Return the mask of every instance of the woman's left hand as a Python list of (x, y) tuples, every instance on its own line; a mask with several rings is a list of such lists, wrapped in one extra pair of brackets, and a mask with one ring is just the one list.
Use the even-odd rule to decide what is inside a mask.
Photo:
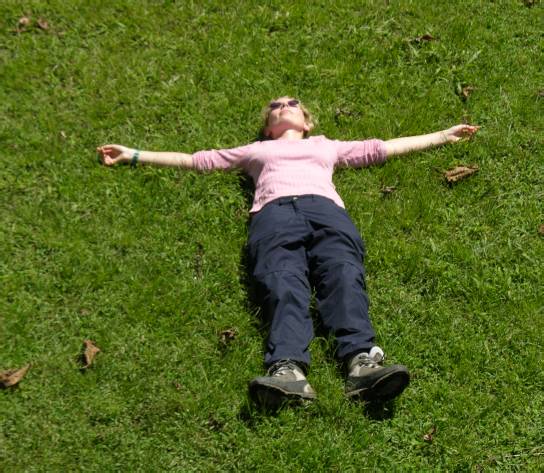
[(460, 124), (443, 131), (445, 137), (448, 143), (454, 143), (459, 141), (465, 139), (471, 138), (480, 128), (480, 126), (471, 125), (467, 124)]

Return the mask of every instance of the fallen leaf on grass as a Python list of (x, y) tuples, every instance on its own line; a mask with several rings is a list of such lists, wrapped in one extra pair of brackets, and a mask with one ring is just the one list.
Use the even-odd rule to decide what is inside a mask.
[(459, 82), (456, 87), (456, 91), (457, 95), (461, 98), (461, 100), (465, 102), (476, 88), (476, 87), (468, 85), (463, 85)]
[(335, 119), (339, 119), (338, 118), (343, 116), (348, 117), (359, 117), (360, 115), (359, 111), (354, 111), (350, 109), (346, 108), (337, 108), (335, 111)]
[(383, 187), (380, 191), (384, 196), (393, 193), (396, 189), (396, 187), (394, 186), (385, 186), (387, 187)]
[(434, 434), (435, 434), (437, 430), (436, 426), (433, 426), (423, 437), (423, 439), (425, 442), (432, 443)]
[(30, 17), (24, 16), (18, 20), (17, 27), (14, 32), (19, 34), (30, 30), (27, 29), (33, 26), (34, 27), (40, 29), (44, 31), (48, 31), (50, 29), (50, 25), (48, 21), (43, 18), (39, 18), (35, 20), (34, 25)]
[(235, 329), (229, 329), (222, 331), (220, 334), (220, 341), (222, 345), (226, 346), (230, 343), (236, 338), (237, 332)]
[(430, 34), (429, 35), (428, 33), (413, 39), (412, 41), (416, 43), (420, 43), (426, 41), (434, 41), (438, 39), (436, 38)]
[(544, 236), (544, 224), (541, 224), (538, 229), (538, 233), (543, 236)]
[(475, 173), (479, 170), (478, 166), (458, 166), (454, 168), (445, 172), (444, 175), (448, 183), (454, 183), (458, 181), (466, 178), (471, 175)]
[(355, 118), (359, 116), (359, 113), (346, 108), (337, 108), (335, 111), (334, 115), (334, 119), (336, 124), (339, 125), (343, 117), (348, 117)]
[(49, 29), (49, 25), (48, 21), (42, 18), (39, 18), (36, 23), (37, 27), (41, 29), (42, 30), (46, 31)]
[(29, 26), (31, 22), (30, 18), (25, 16), (22, 16), (18, 21), (18, 27), (21, 28), (25, 28)]
[(461, 96), (465, 98), (465, 99), (469, 99), (468, 98), (475, 89), (475, 87), (471, 86), (465, 86), (467, 87), (463, 87), (461, 91)]
[(335, 117), (346, 116), (353, 116), (354, 114), (353, 112), (347, 109), (341, 108), (337, 108), (335, 111)]
[(101, 350), (95, 345), (93, 341), (89, 340), (84, 340), (84, 351), (81, 358), (83, 364), (82, 369), (85, 369), (91, 366), (95, 357)]
[(4, 389), (13, 386), (17, 385), (23, 378), (25, 376), (31, 365), (29, 364), (17, 370), (9, 370), (0, 372), (0, 388)]
[(542, 89), (537, 92), (537, 97), (540, 98), (544, 98), (544, 89)]
[(31, 20), (28, 16), (24, 16), (19, 19), (17, 23), (17, 27), (13, 30), (12, 31), (18, 34), (19, 34), (26, 31), (27, 27), (31, 26)]

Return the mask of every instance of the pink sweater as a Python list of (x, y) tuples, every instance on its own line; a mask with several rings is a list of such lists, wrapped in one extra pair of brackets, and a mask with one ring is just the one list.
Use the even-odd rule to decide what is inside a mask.
[(227, 169), (237, 167), (242, 169), (251, 176), (255, 184), (255, 194), (251, 213), (256, 212), (269, 202), (280, 197), (293, 195), (316, 194), (329, 198), (339, 206), (344, 207), (343, 201), (337, 193), (332, 178), (335, 166), (361, 167), (385, 161), (387, 157), (384, 142), (376, 139), (361, 141), (345, 141), (331, 140), (323, 136), (314, 136), (306, 139), (296, 140), (279, 140), (261, 141), (230, 149), (202, 151), (192, 154), (194, 166), (197, 170)]

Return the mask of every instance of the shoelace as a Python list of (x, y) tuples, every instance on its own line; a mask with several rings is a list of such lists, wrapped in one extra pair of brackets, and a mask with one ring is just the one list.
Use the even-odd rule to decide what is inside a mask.
[(380, 367), (379, 363), (370, 358), (366, 353), (358, 356), (358, 359), (356, 365), (359, 367), (375, 368), (379, 368)]
[(292, 372), (297, 368), (296, 365), (290, 362), (284, 362), (273, 367), (273, 370), (271, 370), (270, 375), (273, 376), (282, 376), (291, 372)]

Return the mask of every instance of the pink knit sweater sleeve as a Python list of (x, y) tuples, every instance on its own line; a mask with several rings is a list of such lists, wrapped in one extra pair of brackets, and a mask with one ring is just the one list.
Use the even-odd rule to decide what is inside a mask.
[(363, 141), (345, 141), (331, 140), (335, 147), (337, 154), (337, 166), (364, 167), (383, 162), (387, 159), (387, 155), (384, 141), (377, 139), (371, 139)]
[(192, 155), (193, 159), (193, 166), (196, 170), (203, 171), (207, 171), (217, 169), (228, 169), (236, 167), (243, 167), (245, 162), (250, 156), (252, 144), (244, 146), (228, 149), (198, 151)]

